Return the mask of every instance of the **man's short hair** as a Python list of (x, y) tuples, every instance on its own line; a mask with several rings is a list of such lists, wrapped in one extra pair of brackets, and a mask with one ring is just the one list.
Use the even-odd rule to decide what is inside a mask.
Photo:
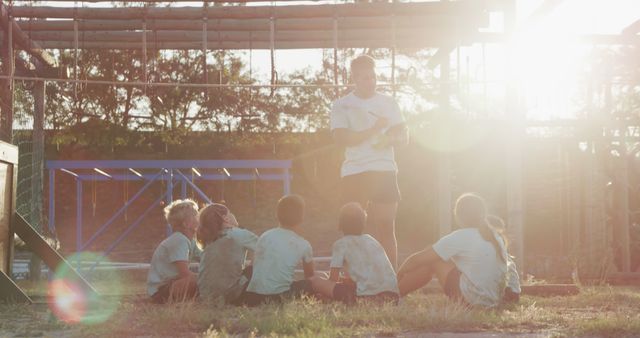
[(198, 206), (196, 202), (190, 199), (186, 199), (182, 200), (174, 200), (171, 204), (164, 208), (164, 214), (167, 221), (172, 227), (174, 229), (182, 227), (185, 221), (191, 216), (197, 216), (198, 212)]
[(361, 235), (363, 232), (365, 227), (367, 216), (366, 212), (359, 203), (355, 202), (351, 202), (344, 205), (340, 210), (338, 225), (339, 229), (346, 235)]
[(351, 73), (353, 74), (357, 72), (357, 71), (369, 69), (375, 69), (375, 61), (371, 56), (365, 55), (360, 55), (351, 61), (350, 65)]
[(291, 228), (303, 222), (304, 216), (305, 203), (303, 198), (298, 195), (288, 195), (283, 197), (278, 201), (277, 208), (277, 217), (279, 222), (281, 226), (287, 228)]

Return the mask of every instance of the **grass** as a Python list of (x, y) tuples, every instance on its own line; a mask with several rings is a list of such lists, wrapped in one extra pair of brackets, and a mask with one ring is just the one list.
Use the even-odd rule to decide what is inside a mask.
[[(637, 309), (640, 302), (640, 287), (589, 287), (582, 289), (580, 295), (548, 298), (524, 296), (519, 303), (492, 309), (467, 308), (449, 301), (439, 293), (418, 293), (405, 298), (399, 306), (386, 305), (382, 306), (364, 303), (349, 307), (338, 304), (325, 304), (313, 299), (296, 300), (280, 305), (267, 305), (251, 309), (198, 303), (177, 304), (161, 306), (148, 303), (143, 297), (128, 297), (118, 300), (117, 310), (105, 322), (90, 324), (65, 324), (55, 320), (46, 307), (40, 305), (30, 306), (0, 305), (0, 337), (9, 332), (19, 332), (24, 336), (31, 336), (41, 332), (63, 332), (64, 336), (87, 337), (166, 337), (177, 336), (200, 337), (337, 337), (374, 336), (391, 337), (401, 334), (435, 332), (495, 332), (503, 334), (530, 333), (542, 333), (556, 337), (640, 337), (640, 314)], [(12, 321), (4, 320), (9, 317), (18, 318)]]

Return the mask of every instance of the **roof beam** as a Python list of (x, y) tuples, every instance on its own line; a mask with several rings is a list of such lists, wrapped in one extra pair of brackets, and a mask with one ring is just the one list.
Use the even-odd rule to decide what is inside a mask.
[[(130, 42), (142, 42), (143, 32), (120, 31), (116, 32), (92, 31), (82, 32), (79, 38), (80, 47), (87, 42), (113, 41)], [(270, 32), (264, 31), (255, 32), (245, 31), (223, 31), (206, 34), (207, 40), (214, 42), (219, 41), (228, 42), (241, 41), (270, 42)], [(327, 40), (332, 40), (334, 32), (330, 30), (290, 30), (284, 31), (280, 30), (275, 32), (274, 38), (277, 43), (283, 41), (297, 41), (304, 40), (308, 41)], [(382, 29), (355, 29), (338, 31), (338, 40), (376, 40), (391, 41), (394, 36), (392, 30)], [(147, 33), (147, 47), (152, 47), (155, 42), (165, 42), (180, 41), (184, 42), (195, 41), (202, 41), (203, 33), (196, 31), (160, 31), (154, 34)], [(395, 29), (395, 37), (400, 40), (409, 38), (418, 39), (422, 38), (426, 41), (431, 40), (442, 40), (439, 35), (447, 39), (449, 35), (447, 29), (435, 30)], [(40, 31), (31, 33), (31, 38), (38, 41), (68, 41), (73, 42), (75, 37), (74, 32), (64, 31)]]
[[(604, 45), (640, 45), (640, 36), (608, 35), (582, 35), (569, 38), (566, 43)], [(412, 37), (396, 39), (396, 47), (413, 49), (434, 48), (448, 43), (447, 38), (441, 35), (437, 36), (430, 36)], [(245, 40), (243, 41), (208, 41), (208, 49), (230, 50), (271, 49), (269, 41), (255, 41)], [(334, 48), (334, 39), (328, 39), (311, 41), (304, 38), (304, 32), (301, 32), (300, 40), (282, 41), (276, 41), (276, 49), (297, 49)], [(81, 49), (125, 49), (129, 50), (142, 49), (142, 42), (125, 42), (115, 40), (102, 42), (92, 41), (81, 43)], [(377, 38), (370, 39), (344, 40), (338, 40), (338, 48), (388, 48), (393, 41)], [(469, 36), (460, 41), (460, 45), (467, 45), (473, 43), (504, 43), (508, 41), (507, 37), (500, 33), (477, 33)], [(153, 48), (147, 44), (147, 48), (162, 49), (191, 50), (199, 50), (203, 47), (201, 41), (165, 41), (154, 43)], [(73, 49), (73, 41), (39, 41), (44, 48), (59, 49)]]
[(564, 0), (545, 0), (525, 19), (521, 27), (525, 27), (523, 28), (534, 26), (540, 23), (540, 21), (552, 13)]
[(9, 25), (12, 25), (12, 29), (13, 41), (20, 47), (35, 57), (46, 67), (53, 68), (57, 67), (57, 61), (45, 50), (37, 43), (31, 40), (9, 16), (8, 10), (6, 6), (3, 2), (0, 2), (0, 24), (4, 32), (7, 32)]
[(211, 19), (229, 19), (286, 18), (351, 17), (387, 16), (391, 14), (398, 16), (415, 16), (433, 14), (468, 15), (484, 9), (482, 2), (466, 1), (464, 2), (429, 2), (396, 4), (392, 3), (366, 3), (331, 5), (300, 5), (278, 6), (221, 6), (204, 8), (200, 7), (163, 7), (149, 8), (139, 7), (117, 8), (73, 8), (38, 6), (29, 7), (23, 6), (13, 6), (12, 11), (13, 17), (28, 18), (108, 19), (124, 20), (129, 19), (193, 19), (200, 20), (204, 17)]
[[(477, 27), (487, 25), (489, 21), (489, 13), (479, 12), (461, 18), (449, 15), (436, 15), (404, 16), (396, 21), (396, 28), (431, 29), (451, 28), (457, 18), (463, 23), (462, 27)], [(208, 19), (207, 24), (208, 31), (270, 31), (270, 19)], [(144, 20), (140, 19), (122, 20), (101, 20), (88, 19), (78, 21), (78, 31), (123, 31), (142, 30)], [(326, 17), (324, 18), (281, 18), (277, 20), (276, 30), (333, 30), (333, 18)], [(375, 17), (337, 17), (339, 29), (391, 29), (391, 21), (388, 16), (379, 16)], [(23, 19), (16, 22), (25, 32), (48, 31), (74, 31), (74, 21), (69, 19), (63, 20)], [(150, 19), (145, 21), (148, 32), (168, 30), (202, 31), (202, 20), (156, 19)]]

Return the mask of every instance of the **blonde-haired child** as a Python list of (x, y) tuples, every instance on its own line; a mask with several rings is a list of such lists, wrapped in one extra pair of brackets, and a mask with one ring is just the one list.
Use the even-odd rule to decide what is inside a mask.
[(164, 209), (165, 218), (175, 231), (159, 244), (153, 254), (147, 280), (147, 292), (154, 302), (161, 303), (193, 299), (197, 294), (197, 284), (195, 274), (189, 270), (189, 256), (191, 249), (191, 242), (198, 226), (198, 205), (192, 200), (187, 199), (183, 200), (176, 200)]

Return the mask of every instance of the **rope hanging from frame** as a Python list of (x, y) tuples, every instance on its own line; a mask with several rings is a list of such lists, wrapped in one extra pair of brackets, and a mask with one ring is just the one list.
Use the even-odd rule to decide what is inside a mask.
[(275, 93), (275, 86), (278, 81), (278, 75), (275, 66), (275, 19), (276, 21), (275, 14), (275, 9), (274, 2), (272, 2), (271, 9), (271, 14), (269, 24), (270, 22), (270, 54), (271, 76), (271, 85), (270, 97), (273, 97)]
[[(208, 2), (207, 0), (203, 1), (202, 34), (202, 55), (203, 77), (203, 82), (208, 85), (208, 69), (207, 64), (208, 42), (208, 13), (207, 15)], [(208, 103), (209, 97), (209, 92), (208, 88), (204, 88), (204, 98)]]

